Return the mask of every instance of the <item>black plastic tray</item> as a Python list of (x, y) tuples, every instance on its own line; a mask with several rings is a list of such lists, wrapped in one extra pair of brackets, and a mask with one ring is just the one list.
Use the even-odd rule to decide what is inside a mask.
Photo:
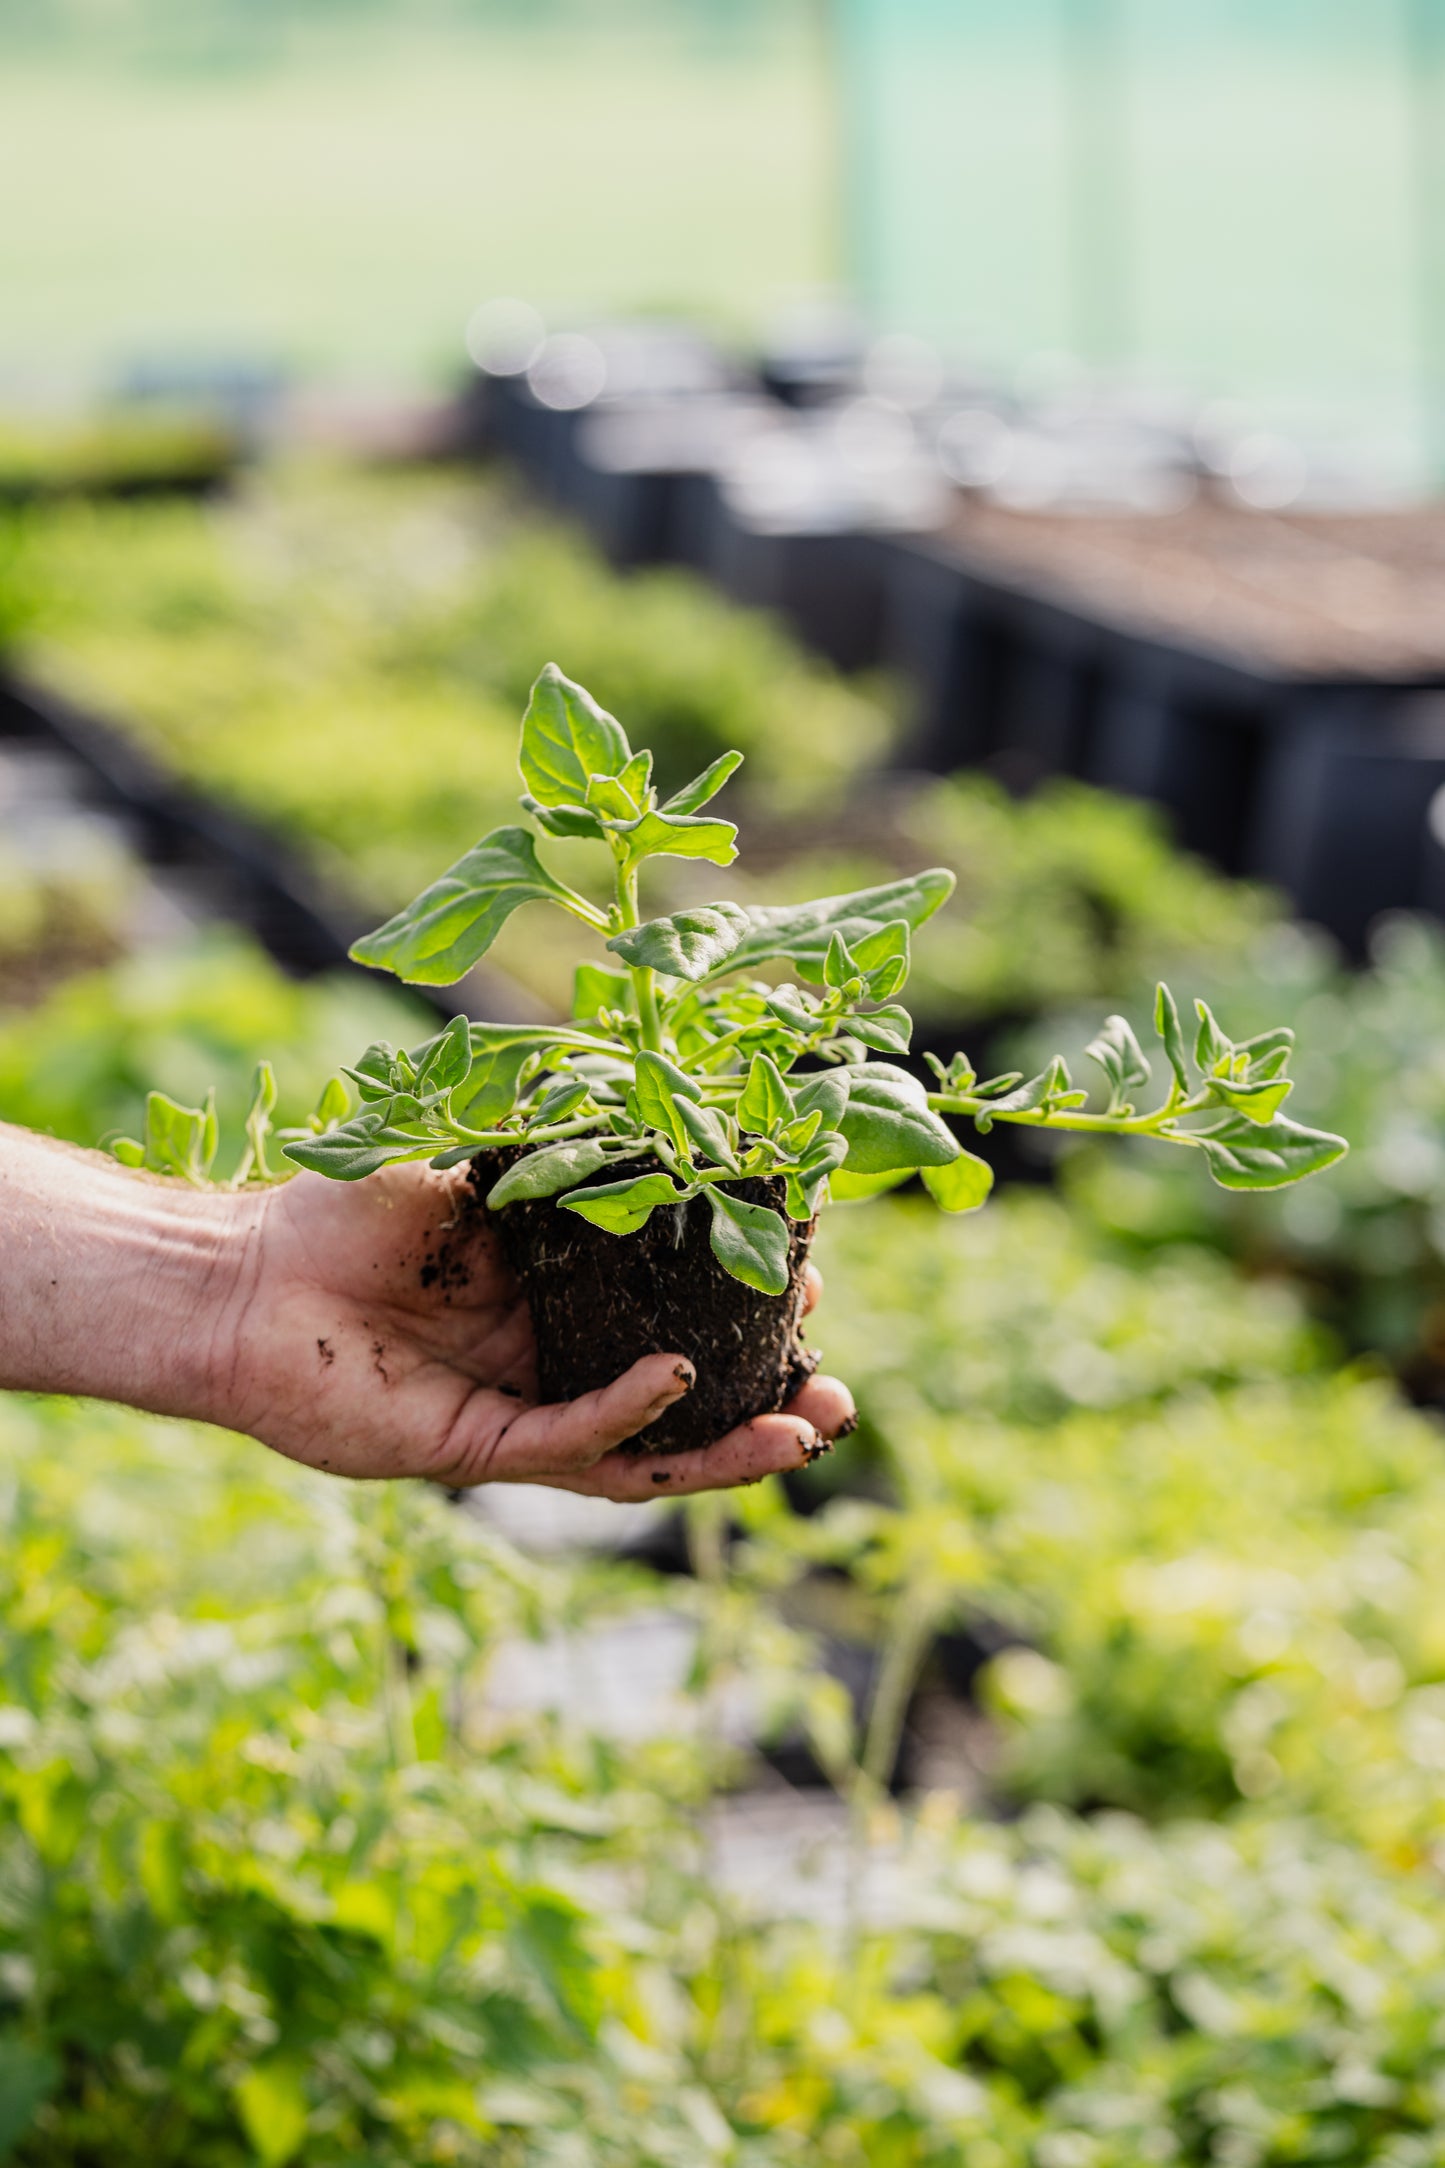
[(1164, 805), (1182, 843), (1235, 873), (1264, 878), (1283, 888), (1301, 913), (1324, 924), (1358, 952), (1372, 918), (1389, 908), (1429, 907), (1427, 812), (1445, 773), (1445, 673), (1382, 679), (1294, 674), (1109, 622), (932, 543), (885, 543), (883, 642), (884, 658), (908, 674), (918, 693), (918, 723), (909, 754), (914, 763), (942, 771), (989, 763), (1019, 787), (1057, 771)]

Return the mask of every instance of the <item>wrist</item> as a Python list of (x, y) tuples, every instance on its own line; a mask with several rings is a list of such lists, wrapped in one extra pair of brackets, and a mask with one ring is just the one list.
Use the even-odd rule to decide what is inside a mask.
[(195, 1191), (178, 1182), (127, 1172), (108, 1159), (11, 1130), (0, 1131), (0, 1227), (5, 1258), (0, 1284), (0, 1386), (119, 1400), (158, 1413), (222, 1420), (240, 1292), (259, 1223), (256, 1198)]

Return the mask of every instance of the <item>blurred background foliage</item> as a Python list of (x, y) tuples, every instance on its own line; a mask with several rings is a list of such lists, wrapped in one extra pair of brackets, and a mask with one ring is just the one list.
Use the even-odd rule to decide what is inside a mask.
[[(749, 751), (739, 895), (817, 892), (931, 858), (959, 866), (960, 895), (917, 947), (923, 1035), (1006, 1053), (1116, 1001), (1142, 1026), (1158, 971), (1205, 992), (1238, 1031), (1287, 1012), (1301, 1029), (1300, 1110), (1354, 1139), (1346, 1167), (1283, 1211), (1220, 1197), (1131, 1156), (1074, 1149), (958, 1224), (904, 1196), (830, 1216), (822, 1340), (859, 1391), (861, 1430), (806, 1480), (739, 1499), (726, 1574), (707, 1507), (693, 1515), (702, 1579), (660, 1581), (644, 1560), (537, 1556), (427, 1498), (330, 1485), (232, 1442), (118, 1413), (15, 1401), (0, 1410), (4, 1539), (0, 1812), (0, 2141), (20, 2163), (106, 2161), (684, 2162), (1135, 2163), (1140, 2159), (1428, 2161), (1445, 2100), (1445, 2045), (1428, 2009), (1445, 1935), (1438, 1890), (1445, 1653), (1435, 1596), (1445, 1503), (1438, 1429), (1381, 1370), (1339, 1368), (1342, 1347), (1379, 1351), (1416, 1393), (1433, 1391), (1441, 942), (1420, 923), (1393, 923), (1355, 974), (1268, 897), (1176, 852), (1155, 814), (1068, 783), (1015, 799), (986, 777), (875, 780), (899, 727), (888, 687), (846, 680), (683, 574), (620, 576), (504, 479), (282, 463), (217, 501), (35, 502), (15, 516), (11, 659), (225, 802), (266, 819), (351, 895), (390, 900), (510, 806), (516, 704), (539, 652), (587, 675), (675, 774), (733, 741)], [(351, 975), (295, 982), (238, 932), (203, 928), (135, 941), (120, 896), (134, 871), (96, 863), (5, 889), (15, 974), (0, 983), (0, 1115), (86, 1143), (135, 1126), (151, 1083), (194, 1103), (213, 1081), (234, 1125), (259, 1051), (275, 1060), (289, 1119), (364, 1040), (430, 1028), (409, 996)], [(625, 1742), (563, 1692), (521, 1712), (503, 1685), (531, 1640), (553, 1666), (631, 1619), (646, 1639), (663, 1615), (693, 1635), (692, 1693)], [(750, 1742), (828, 1771), (813, 1846), (758, 1882), (729, 1847), (763, 1769)], [(555, 999), (564, 973), (524, 930), (505, 962), (526, 999)], [(832, 748), (823, 789), (789, 797), (801, 748)], [(900, 1819), (887, 1777), (923, 1802)]]

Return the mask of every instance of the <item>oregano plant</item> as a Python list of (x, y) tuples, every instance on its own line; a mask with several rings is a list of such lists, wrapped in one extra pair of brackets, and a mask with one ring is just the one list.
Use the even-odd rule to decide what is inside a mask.
[[(392, 1162), (424, 1159), (441, 1166), (499, 1153), (489, 1208), (542, 1199), (623, 1239), (661, 1212), (700, 1202), (709, 1216), (711, 1250), (727, 1274), (768, 1296), (789, 1287), (790, 1223), (807, 1223), (825, 1200), (862, 1197), (918, 1174), (944, 1210), (968, 1211), (985, 1201), (992, 1171), (959, 1143), (949, 1120), (1140, 1136), (1203, 1153), (1213, 1179), (1232, 1189), (1276, 1189), (1328, 1166), (1347, 1150), (1342, 1139), (1297, 1125), (1284, 1115), (1292, 1034), (1284, 1028), (1233, 1044), (1201, 1001), (1191, 1048), (1169, 989), (1159, 987), (1155, 1019), (1167, 1082), (1156, 1106), (1140, 1105), (1151, 1067), (1126, 1020), (1111, 1016), (1088, 1050), (1105, 1077), (1105, 1103), (1094, 1107), (1058, 1057), (1039, 1075), (978, 1078), (963, 1053), (932, 1065), (934, 1088), (898, 1064), (910, 1049), (911, 1019), (897, 998), (908, 975), (911, 936), (949, 897), (954, 876), (943, 868), (800, 905), (745, 908), (729, 900), (644, 917), (640, 881), (648, 860), (669, 856), (732, 864), (737, 829), (708, 808), (742, 759), (729, 752), (673, 796), (660, 801), (648, 751), (633, 752), (620, 723), (550, 664), (534, 685), (521, 730), (522, 807), (534, 826), (495, 830), (352, 951), (357, 960), (423, 986), (454, 983), (479, 961), (514, 910), (539, 902), (570, 915), (597, 945), (577, 967), (571, 1018), (554, 1024), (486, 1024), (460, 1016), (411, 1051), (374, 1043), (346, 1073), (362, 1104), (354, 1114), (333, 1083), (308, 1129), (283, 1141), (290, 1162), (341, 1180), (357, 1180)], [(611, 899), (600, 904), (564, 881), (539, 857), (537, 830), (549, 850), (582, 839), (607, 846), (613, 871)], [(185, 1125), (156, 1114), (157, 1149), (173, 1155)], [(265, 1174), (264, 1126), (258, 1121), (244, 1176)], [(757, 1202), (759, 1177), (779, 1179), (779, 1204)]]

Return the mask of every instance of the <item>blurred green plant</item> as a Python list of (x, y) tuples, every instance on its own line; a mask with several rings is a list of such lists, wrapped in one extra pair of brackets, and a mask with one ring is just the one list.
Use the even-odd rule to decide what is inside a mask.
[(252, 1100), (258, 1047), (273, 1055), (280, 1084), (277, 1122), (303, 1123), (325, 1081), (361, 1039), (383, 1030), (409, 1035), (425, 1027), (429, 1012), (392, 989), (343, 973), (304, 983), (288, 980), (255, 944), (239, 933), (214, 931), (179, 946), (140, 953), (70, 979), (27, 1011), (0, 1012), (0, 1118), (89, 1146), (144, 1126), (147, 1095), (158, 1084), (180, 1101), (201, 1103), (214, 1086), (222, 1124), (240, 1133)]
[(79, 421), (47, 422), (36, 417), (0, 419), (0, 503), (32, 503), (79, 495), (143, 495), (206, 489), (218, 483), (235, 467), (239, 454), (234, 434), (218, 422), (184, 411), (113, 410)]
[[(1008, 1199), (992, 1219), (953, 1229), (902, 1203), (855, 1234), (840, 1214), (824, 1247), (831, 1315), (859, 1401), (871, 1496), (837, 1497), (802, 1522), (768, 1498), (743, 1501), (759, 1586), (799, 1586), (820, 1567), (845, 1569), (858, 1596), (851, 1630), (907, 1658), (909, 1691), (939, 1633), (973, 1635), (986, 1657), (982, 1690), (998, 1729), (978, 1774), (1005, 1793), (1161, 1814), (1218, 1813), (1255, 1799), (1316, 1816), (1392, 1858), (1430, 1859), (1440, 1836), (1439, 1772), (1445, 1763), (1445, 1640), (1434, 1595), (1445, 1534), (1445, 1469), (1437, 1423), (1406, 1408), (1383, 1382), (1319, 1368), (1327, 1353), (1287, 1286), (1242, 1282), (1206, 1253), (1174, 1250), (1142, 1270), (1047, 1198)], [(885, 1772), (898, 1742), (893, 1719), (874, 1756)]]
[(487, 1696), (488, 1667), (545, 1626), (584, 1635), (648, 1596), (632, 1573), (531, 1562), (418, 1486), (345, 1486), (213, 1433), (95, 1408), (0, 1401), (0, 2154), (27, 2168), (378, 2164), (378, 2168), (692, 2168), (700, 2160), (784, 2168), (826, 2159), (897, 2168), (1012, 2168), (1021, 2161), (1135, 2168), (1140, 2160), (1336, 2159), (1424, 2168), (1435, 2145), (1445, 2060), (1433, 2014), (1445, 1981), (1445, 1908), (1436, 1883), (1290, 1818), (1151, 1831), (1134, 1820), (1036, 1812), (1012, 1829), (961, 1824), (943, 1799), (906, 1824), (889, 1808), (868, 1817), (848, 1940), (838, 1940), (840, 1848), (761, 1890), (729, 1886), (698, 1813), (718, 1772), (695, 1726), (619, 1742), (574, 1715), (511, 1714)]
[[(22, 558), (34, 626), (16, 658), (45, 681), (99, 708), (187, 777), (277, 826), (308, 848), (331, 876), (390, 908), (497, 819), (509, 799), (515, 721), (541, 654), (577, 656), (609, 702), (638, 723), (669, 789), (734, 745), (746, 753), (773, 794), (791, 785), (796, 806), (817, 805), (886, 747), (895, 724), (889, 709), (807, 656), (763, 614), (736, 609), (692, 576), (670, 572), (618, 575), (576, 534), (526, 509), (507, 484), (493, 477), (297, 466), (265, 470), (225, 504), (79, 505), (30, 514)], [(809, 747), (807, 787), (796, 779), (798, 746)]]
[[(1049, 1194), (1010, 1185), (985, 1212), (963, 1221), (939, 1220), (920, 1198), (889, 1199), (887, 1210), (830, 1214), (818, 1241), (829, 1297), (820, 1317), (830, 1343), (848, 1349), (848, 1365), (864, 1396), (865, 1424), (875, 1405), (904, 1452), (914, 1412), (1045, 1427), (1078, 1411), (1143, 1410), (1174, 1397), (1317, 1371), (1333, 1353), (1328, 1338), (1308, 1319), (1302, 1293), (1285, 1278), (1244, 1280), (1217, 1254), (1204, 1247), (1172, 1246), (1142, 1269), (1130, 1251)], [(824, 1480), (830, 1464), (824, 1460), (808, 1480)]]
[[(765, 865), (768, 894), (791, 898), (883, 880), (922, 861), (957, 868), (958, 890), (947, 917), (920, 931), (913, 950), (911, 1001), (921, 1029), (933, 1039), (995, 1021), (1012, 1022), (1073, 1002), (1130, 1001), (1162, 977), (1205, 984), (1248, 958), (1263, 931), (1279, 919), (1281, 904), (1267, 889), (1227, 878), (1172, 845), (1158, 809), (1071, 781), (1056, 780), (1020, 800), (989, 777), (965, 774), (946, 779), (878, 782), (836, 819), (825, 815), (804, 834), (762, 838), (753, 856)], [(740, 884), (734, 892), (746, 903), (753, 893)]]
[(133, 862), (103, 834), (86, 831), (76, 850), (53, 863), (28, 864), (10, 855), (0, 866), (0, 1019), (6, 1009), (42, 998), (60, 979), (81, 968), (102, 964), (121, 951), (134, 914), (140, 886)]

